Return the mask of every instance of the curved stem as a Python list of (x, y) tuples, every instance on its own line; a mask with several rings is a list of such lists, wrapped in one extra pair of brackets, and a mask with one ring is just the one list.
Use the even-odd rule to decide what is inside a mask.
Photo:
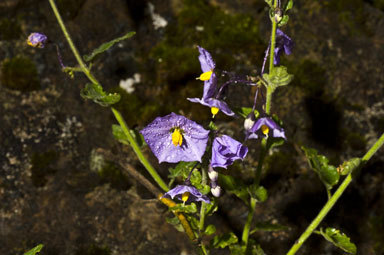
[[(292, 255), (296, 253), (296, 252), (302, 245), (306, 240), (318, 226), (334, 205), (340, 197), (351, 182), (352, 178), (353, 171), (360, 166), (356, 166), (351, 172), (344, 180), (341, 184), (336, 191), (324, 206), (316, 217), (307, 228), (291, 248), (286, 255)], [(383, 133), (379, 139), (376, 142), (370, 149), (362, 158), (362, 162), (364, 163), (369, 160), (384, 143), (384, 134)]]
[(252, 221), (256, 206), (256, 199), (251, 197), (250, 202), (250, 206), (246, 222), (244, 226), (243, 232), (242, 235), (242, 241), (245, 246), (245, 247), (249, 248), (248, 247), (249, 234)]
[(142, 164), (147, 170), (152, 177), (164, 191), (168, 191), (169, 190), (168, 186), (162, 179), (158, 174), (157, 172), (149, 162), (145, 156), (143, 154), (140, 148), (135, 140), (129, 131), (129, 129), (127, 125), (121, 115), (117, 110), (112, 107), (111, 109), (115, 117), (119, 123), (122, 128), (124, 133), (128, 139), (129, 143), (136, 154), (138, 158)]
[[(113, 113), (123, 130), (130, 144), (140, 161), (150, 174), (153, 178), (164, 191), (168, 191), (169, 189), (167, 185), (161, 178), (143, 154), (134, 138), (132, 136), (125, 122), (119, 112), (113, 108), (111, 108)], [(69, 34), (54, 1), (55, 0), (49, 0), (49, 2), (55, 15), (57, 20), (72, 51), (75, 57), (83, 72), (92, 83), (96, 84), (100, 84), (96, 78), (92, 75), (89, 69), (85, 64), (82, 59)]]

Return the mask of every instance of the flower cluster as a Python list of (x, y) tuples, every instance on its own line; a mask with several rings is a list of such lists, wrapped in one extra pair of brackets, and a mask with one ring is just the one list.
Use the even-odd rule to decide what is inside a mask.
[[(154, 154), (158, 158), (159, 163), (163, 162), (176, 163), (182, 161), (189, 162), (194, 161), (203, 162), (202, 158), (206, 151), (210, 131), (207, 130), (195, 122), (190, 120), (183, 116), (172, 113), (163, 117), (158, 117), (141, 131), (144, 139)], [(218, 184), (218, 179), (219, 175), (216, 168), (226, 168), (231, 165), (237, 160), (243, 160), (246, 156), (248, 152), (248, 148), (243, 144), (227, 135), (214, 134), (212, 145), (211, 156), (210, 162), (208, 168), (208, 176), (210, 180), (211, 194), (216, 197), (219, 197), (221, 193), (221, 188)], [(199, 53), (199, 59), (203, 73), (199, 76), (199, 80), (204, 81), (204, 88), (202, 98), (188, 98), (189, 101), (198, 103), (210, 107), (213, 117), (220, 111), (230, 116), (236, 115), (221, 98), (221, 93), (223, 88), (226, 84), (219, 89), (215, 69), (216, 65), (210, 53), (201, 47), (198, 47)], [(284, 131), (273, 119), (267, 116), (256, 119), (253, 111), (246, 119), (244, 125), (246, 132), (246, 139), (252, 139), (273, 137), (286, 139)], [(191, 202), (202, 201), (206, 203), (210, 203), (209, 198), (201, 193), (198, 189), (191, 185), (189, 179), (193, 169), (183, 185), (178, 185), (163, 195), (163, 197), (170, 198), (176, 198), (184, 203)], [(275, 52), (277, 64), (279, 61), (279, 55), (283, 50), (286, 54), (290, 54), (292, 46), (292, 40), (278, 29), (277, 36), (277, 42)]]

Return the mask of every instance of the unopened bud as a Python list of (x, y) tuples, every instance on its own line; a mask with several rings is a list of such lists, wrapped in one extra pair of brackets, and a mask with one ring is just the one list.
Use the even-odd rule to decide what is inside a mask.
[(218, 178), (218, 172), (216, 171), (212, 168), (212, 170), (208, 170), (208, 174), (209, 178), (212, 182), (216, 182)]
[(215, 188), (211, 188), (211, 192), (213, 196), (218, 197), (220, 196), (221, 192), (221, 187), (217, 185), (216, 186)]
[(256, 119), (254, 114), (252, 111), (247, 117), (244, 122), (244, 127), (246, 131), (248, 131), (252, 128), (255, 123)]

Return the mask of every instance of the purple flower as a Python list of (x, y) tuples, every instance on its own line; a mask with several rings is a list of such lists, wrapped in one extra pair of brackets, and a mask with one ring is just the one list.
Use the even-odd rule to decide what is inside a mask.
[(35, 32), (36, 33), (31, 33), (28, 37), (27, 41), (28, 45), (33, 46), (31, 47), (44, 48), (46, 43), (46, 42), (48, 38), (43, 34)]
[(199, 190), (192, 186), (188, 185), (177, 185), (177, 186), (169, 191), (163, 195), (163, 197), (172, 199), (176, 197), (177, 199), (183, 201), (185, 204), (185, 202), (189, 202), (202, 201), (206, 203), (210, 203), (210, 199), (205, 195), (202, 194)]
[(151, 123), (144, 128), (141, 132), (146, 142), (160, 162), (158, 163), (165, 162), (176, 163), (180, 161), (184, 161), (188, 162), (193, 161), (199, 161), (200, 163), (207, 144), (209, 131), (206, 130), (195, 122), (188, 119), (183, 116), (172, 113), (163, 117), (158, 117)]
[(204, 81), (204, 90), (202, 98), (187, 98), (189, 101), (197, 103), (210, 107), (214, 117), (220, 110), (224, 113), (229, 116), (233, 116), (234, 113), (228, 106), (224, 101), (218, 99), (218, 93), (216, 93), (217, 89), (217, 77), (213, 71), (215, 67), (215, 62), (214, 62), (210, 53), (203, 48), (198, 46), (199, 52), (200, 52), (199, 59), (201, 66), (203, 72), (198, 79)]
[(290, 55), (292, 53), (293, 43), (292, 39), (289, 37), (279, 29), (277, 29), (276, 32), (276, 42), (274, 52), (274, 65), (278, 65), (280, 62), (280, 56), (284, 50), (284, 52), (286, 55)]
[(248, 131), (252, 133), (250, 134), (248, 138), (253, 139), (251, 138), (255, 139), (259, 137), (260, 136), (264, 137), (268, 137), (269, 136), (278, 138), (278, 137), (286, 139), (284, 129), (279, 126), (269, 117), (263, 117), (259, 119), (258, 119), (251, 129)]
[(226, 135), (219, 136), (214, 139), (212, 147), (212, 151), (211, 166), (214, 167), (218, 167), (227, 168), (227, 166), (232, 165), (235, 160), (240, 159), (244, 159), (248, 152), (248, 148), (237, 141)]

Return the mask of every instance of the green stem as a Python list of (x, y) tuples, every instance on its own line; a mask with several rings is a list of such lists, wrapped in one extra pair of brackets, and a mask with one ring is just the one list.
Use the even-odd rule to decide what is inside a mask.
[[(340, 197), (351, 182), (352, 180), (352, 174), (355, 169), (353, 169), (349, 175), (345, 179), (325, 205), (316, 217), (298, 239), (288, 252), (287, 255), (294, 255), (306, 240), (318, 226), (334, 205)], [(384, 143), (384, 134), (383, 133), (379, 139), (376, 142), (370, 149), (362, 158), (362, 162), (364, 163), (370, 159)]]
[(256, 199), (251, 197), (250, 202), (250, 206), (246, 222), (244, 226), (244, 227), (242, 235), (242, 241), (245, 246), (246, 247), (248, 248), (249, 233), (250, 231), (252, 221), (256, 206)]
[(123, 131), (127, 138), (132, 148), (136, 154), (138, 158), (142, 164), (147, 170), (152, 177), (164, 191), (168, 191), (169, 190), (168, 186), (162, 179), (158, 174), (157, 172), (149, 162), (142, 152), (136, 141), (131, 134), (128, 127), (120, 113), (115, 109), (112, 107), (111, 109), (115, 117), (119, 123), (123, 130)]
[(54, 0), (49, 0), (49, 2), (63, 33), (78, 63), (82, 69), (84, 73), (88, 78), (91, 81), (96, 84), (100, 84), (99, 83), (95, 77), (90, 73), (90, 71), (85, 64), (82, 59), (68, 32), (55, 3)]
[[(113, 108), (111, 108), (113, 113), (123, 130), (128, 139), (130, 144), (140, 161), (150, 174), (153, 178), (164, 191), (168, 191), (169, 189), (167, 185), (161, 178), (143, 154), (140, 149), (137, 143), (130, 133), (128, 128), (120, 113)], [(54, 0), (48, 0), (52, 8), (57, 20), (72, 51), (75, 57), (83, 72), (88, 78), (92, 82), (95, 84), (100, 84), (97, 79), (93, 76), (88, 68), (83, 61), (69, 34), (69, 33), (63, 21), (55, 3)]]
[[(202, 201), (201, 204), (200, 215), (199, 228), (200, 238), (204, 230), (205, 221), (206, 211), (206, 203)], [(202, 185), (206, 185), (207, 183), (207, 170), (204, 168), (202, 168)], [(201, 244), (201, 248), (205, 255), (207, 252), (204, 244), (202, 242)]]
[[(276, 42), (276, 34), (277, 26), (277, 22), (274, 17), (272, 20), (271, 43), (270, 48), (269, 72), (269, 75), (271, 75), (274, 67), (274, 53)], [(274, 91), (268, 85), (267, 89), (266, 102), (266, 108), (265, 110), (267, 114), (270, 114), (271, 104), (272, 99), (272, 95)], [(273, 9), (275, 10), (277, 7), (277, 0), (275, 0), (274, 3)]]
[[(248, 214), (246, 222), (243, 229), (242, 237), (242, 241), (244, 245), (248, 248), (249, 233), (255, 210), (257, 201), (253, 198), (251, 196), (250, 201), (250, 205)], [(268, 139), (264, 138), (261, 142), (261, 147), (258, 165), (256, 171), (255, 176), (254, 185), (259, 186), (261, 178), (262, 167), (267, 150), (267, 140)]]

